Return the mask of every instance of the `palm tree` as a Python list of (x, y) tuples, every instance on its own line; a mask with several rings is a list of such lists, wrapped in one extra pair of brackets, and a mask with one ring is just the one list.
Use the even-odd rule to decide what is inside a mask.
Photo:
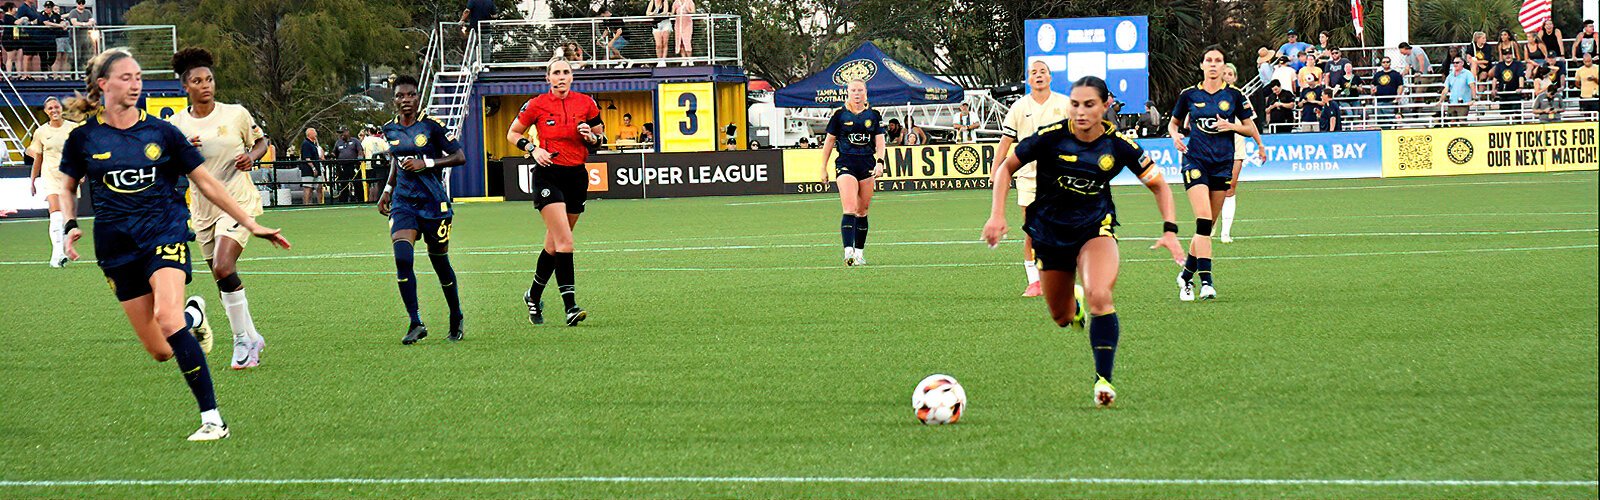
[(1475, 31), (1484, 31), (1492, 40), (1500, 29), (1510, 29), (1514, 33), (1521, 33), (1517, 17), (1522, 3), (1517, 0), (1428, 0), (1414, 5), (1410, 17), (1410, 24), (1413, 30), (1413, 43), (1445, 43), (1462, 44), (1470, 42)]

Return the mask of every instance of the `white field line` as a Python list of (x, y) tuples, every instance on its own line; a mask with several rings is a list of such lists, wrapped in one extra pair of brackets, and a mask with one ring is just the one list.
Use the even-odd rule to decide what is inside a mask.
[[(1600, 228), (1547, 229), (1495, 231), (1436, 231), (1268, 234), (1236, 237), (1236, 240), (1364, 237), (1444, 237), (1555, 234), (1568, 233), (1600, 233)], [(793, 244), (670, 246), (639, 248), (617, 248), (583, 249), (579, 251), (586, 254), (637, 253), (651, 253), (687, 251), (765, 250), (833, 247), (833, 243), (797, 243)], [(373, 258), (392, 257), (391, 252), (357, 252), (347, 253), (272, 255), (240, 258), (238, 262), (301, 260), (312, 260), (332, 258)], [(534, 246), (529, 245), (507, 250), (487, 250), (482, 247), (459, 248), (452, 251), (451, 255), (534, 255)], [(950, 240), (883, 242), (874, 246), (915, 246), (976, 245), (981, 243), (977, 238), (967, 240)], [(39, 261), (0, 261), (0, 265), (38, 265)], [(1152, 237), (1129, 236), (1118, 238), (1122, 241), (1155, 241)], [(84, 256), (82, 260), (87, 261), (93, 257)]]
[(823, 483), (840, 484), (979, 484), (1068, 485), (1174, 486), (1266, 486), (1433, 487), (1500, 487), (1504, 488), (1565, 487), (1596, 488), (1600, 483), (1594, 480), (1485, 480), (1463, 479), (1322, 479), (1308, 478), (1286, 479), (1251, 478), (1221, 479), (1189, 478), (1103, 478), (1081, 477), (1050, 478), (1013, 477), (884, 477), (727, 476), (574, 476), (570, 477), (437, 477), (397, 478), (167, 479), (27, 480), (0, 480), (0, 488), (36, 487), (47, 488), (104, 486), (123, 487), (173, 486), (286, 485), (467, 485), (588, 483), (611, 484), (809, 484)]
[[(1488, 253), (1569, 250), (1600, 248), (1600, 244), (1462, 249), (1303, 254), (1264, 255), (1229, 257), (1224, 261), (1247, 260), (1272, 260), (1326, 258)], [(794, 271), (822, 271), (856, 269), (835, 265), (818, 266), (748, 267), (632, 267), (584, 268), (583, 272), (771, 272)], [(935, 263), (915, 264), (875, 264), (864, 269), (913, 269), (938, 268), (1011, 267), (1016, 262), (1002, 262)], [(393, 275), (395, 271), (248, 271), (250, 276), (361, 276)], [(504, 269), (500, 270), (455, 270), (457, 275), (482, 275), (527, 274), (532, 269)], [(1122, 263), (1177, 263), (1167, 258), (1123, 258)], [(424, 269), (416, 269), (418, 275), (433, 273)]]

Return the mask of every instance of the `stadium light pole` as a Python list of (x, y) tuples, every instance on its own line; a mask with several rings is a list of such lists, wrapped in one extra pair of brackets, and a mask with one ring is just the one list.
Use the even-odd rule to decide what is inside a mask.
[[(1383, 14), (1384, 34), (1382, 42), (1385, 49), (1384, 54), (1398, 61), (1401, 57), (1397, 48), (1399, 43), (1408, 41), (1409, 37), (1408, 0), (1386, 0), (1383, 6)], [(1597, 0), (1586, 0), (1592, 3)]]

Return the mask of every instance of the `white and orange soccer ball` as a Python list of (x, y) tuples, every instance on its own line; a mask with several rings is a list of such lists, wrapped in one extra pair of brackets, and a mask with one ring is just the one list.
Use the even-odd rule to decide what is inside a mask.
[(918, 420), (927, 425), (955, 424), (960, 419), (966, 407), (966, 396), (963, 388), (953, 377), (941, 374), (934, 374), (923, 379), (916, 387), (912, 396), (912, 405)]

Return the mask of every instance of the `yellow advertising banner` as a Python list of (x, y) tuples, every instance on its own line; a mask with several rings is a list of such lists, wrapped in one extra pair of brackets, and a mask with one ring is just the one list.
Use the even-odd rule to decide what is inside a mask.
[[(989, 187), (990, 168), (998, 149), (996, 142), (995, 143), (960, 144), (890, 147), (886, 153), (887, 160), (884, 174), (879, 178), (878, 189), (885, 190), (969, 189)], [(822, 149), (788, 149), (783, 151), (785, 184), (792, 185), (789, 192), (815, 192), (826, 191), (835, 174), (834, 160), (830, 159), (827, 165), (822, 164)]]
[(716, 150), (718, 133), (716, 114), (714, 84), (707, 83), (666, 83), (658, 85), (657, 106), (659, 114), (657, 133), (662, 152), (703, 152)]
[(1539, 172), (1575, 170), (1595, 170), (1600, 167), (1600, 122), (1577, 122), (1484, 127), (1467, 127), (1382, 131), (1384, 157), (1383, 177), (1437, 176), (1470, 174)]
[(188, 105), (187, 97), (147, 97), (145, 105), (146, 113), (151, 116), (155, 116), (164, 119), (170, 119), (170, 117), (186, 108)]

